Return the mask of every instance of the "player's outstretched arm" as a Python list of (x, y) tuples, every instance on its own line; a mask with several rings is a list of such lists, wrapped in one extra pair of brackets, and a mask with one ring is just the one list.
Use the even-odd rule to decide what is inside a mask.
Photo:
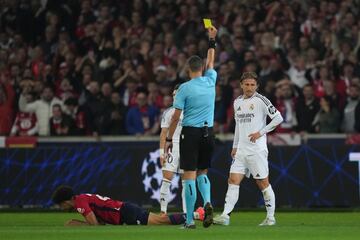
[(68, 226), (88, 226), (91, 224), (89, 224), (85, 221), (83, 221), (75, 219), (72, 219), (68, 221), (63, 225)]
[(104, 225), (104, 224), (99, 222), (96, 217), (94, 213), (92, 212), (91, 212), (85, 216), (85, 221), (83, 221), (75, 219), (70, 220), (64, 224), (66, 225), (64, 226), (89, 226)]
[(215, 54), (215, 50), (217, 30), (215, 27), (212, 26), (208, 28), (209, 42), (209, 48), (207, 53), (206, 66), (206, 70), (208, 69), (212, 69), (214, 68)]
[(100, 225), (100, 224), (95, 215), (94, 212), (91, 212), (85, 216), (85, 218), (86, 222), (90, 225)]

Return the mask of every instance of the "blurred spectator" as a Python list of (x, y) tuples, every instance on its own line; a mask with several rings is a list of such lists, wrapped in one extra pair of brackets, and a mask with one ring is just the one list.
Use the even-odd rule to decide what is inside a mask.
[(234, 132), (235, 128), (234, 110), (234, 106), (233, 104), (234, 100), (242, 95), (242, 91), (240, 87), (240, 85), (237, 86), (239, 87), (233, 89), (231, 104), (228, 106), (226, 114), (227, 115), (226, 122), (224, 126), (225, 133), (226, 132)]
[(50, 126), (50, 132), (51, 136), (70, 136), (74, 134), (75, 123), (73, 119), (68, 115), (64, 113), (60, 104), (54, 104), (52, 108), (52, 117), (51, 117), (49, 122)]
[(0, 118), (0, 136), (9, 135), (12, 126), (14, 115), (14, 111), (15, 93), (11, 84), (6, 81), (8, 81), (6, 76), (2, 73), (1, 75), (0, 73), (0, 113), (1, 111)]
[(78, 95), (75, 91), (73, 85), (72, 87), (70, 80), (66, 78), (64, 78), (61, 82), (59, 87), (58, 87), (56, 92), (56, 96), (63, 101), (64, 101), (67, 99), (72, 97), (77, 98), (78, 96)]
[(301, 132), (315, 133), (315, 130), (313, 127), (313, 123), (314, 119), (320, 108), (318, 99), (314, 97), (314, 92), (313, 87), (309, 84), (308, 84), (303, 87), (303, 98), (299, 99), (297, 103), (296, 104), (296, 116), (298, 124), (297, 126), (297, 130)]
[(313, 85), (315, 93), (315, 96), (319, 98), (324, 96), (325, 94), (324, 86), (326, 83), (324, 82), (332, 81), (333, 79), (327, 66), (322, 66), (318, 68), (317, 75), (314, 81), (313, 80)]
[(74, 134), (74, 135), (79, 136), (88, 135), (90, 130), (89, 129), (87, 123), (86, 115), (85, 111), (83, 107), (78, 105), (78, 103), (77, 99), (73, 98), (67, 98), (64, 103), (66, 108), (66, 111), (69, 115), (75, 121)]
[(336, 83), (333, 81), (325, 81), (324, 84), (324, 96), (330, 97), (331, 98), (333, 103), (334, 103), (334, 108), (337, 108), (337, 110), (342, 109), (343, 109), (345, 102), (344, 96), (339, 94), (336, 90)]
[(137, 106), (129, 108), (126, 119), (126, 129), (129, 134), (134, 135), (154, 135), (158, 133), (159, 129), (159, 111), (156, 107), (147, 105), (147, 93), (143, 92), (139, 92), (136, 97), (137, 101)]
[(31, 103), (27, 103), (25, 96), (26, 92), (23, 92), (20, 96), (19, 103), (19, 107), (20, 111), (30, 113), (35, 113), (38, 121), (39, 127), (39, 136), (49, 136), (50, 132), (49, 121), (52, 116), (53, 112), (52, 110), (53, 106), (57, 104), (61, 106), (63, 105), (62, 101), (55, 97), (54, 98), (54, 93), (51, 87), (46, 86), (43, 90), (41, 95), (41, 99), (35, 101)]
[(275, 131), (279, 133), (289, 133), (295, 130), (294, 128), (297, 126), (297, 122), (298, 122), (296, 118), (295, 100), (294, 91), (292, 87), (292, 83), (287, 79), (284, 79), (277, 83), (275, 97), (276, 97), (275, 104), (276, 109), (280, 112), (284, 119), (284, 121), (277, 127)]
[(172, 85), (172, 83), (168, 81), (164, 81), (166, 82), (162, 82), (159, 86), (160, 94), (160, 96), (172, 95), (173, 89), (174, 89), (174, 85)]
[(89, 126), (90, 131), (92, 135), (97, 136), (102, 133), (104, 125), (107, 120), (106, 116), (111, 112), (111, 109), (109, 96), (105, 97), (101, 94), (99, 84), (96, 80), (89, 83), (86, 94), (86, 101), (84, 107), (86, 112), (87, 126)]
[(355, 128), (356, 132), (360, 133), (360, 101), (359, 101), (356, 107), (355, 112)]
[(224, 133), (224, 125), (226, 122), (227, 103), (224, 97), (223, 87), (222, 86), (218, 84), (216, 87), (215, 109), (214, 112), (214, 132), (217, 133)]
[(148, 97), (148, 104), (152, 106), (154, 106), (160, 109), (162, 108), (163, 104), (163, 95), (160, 94), (160, 92), (159, 85), (156, 83), (158, 82), (149, 82), (147, 86), (147, 91), (149, 92)]
[(339, 131), (340, 121), (340, 115), (338, 111), (335, 107), (334, 102), (332, 98), (328, 96), (325, 96), (320, 99), (320, 110), (317, 114), (314, 120), (313, 124), (317, 133), (336, 133)]
[[(11, 131), (11, 136), (30, 136), (37, 135), (39, 130), (39, 128), (37, 118), (35, 113), (33, 112), (28, 113), (26, 112), (18, 112), (12, 128)], [(31, 103), (35, 101), (35, 94), (33, 93), (29, 93), (25, 96), (27, 103)]]
[(104, 82), (101, 86), (101, 91), (102, 97), (108, 100), (110, 100), (112, 95), (112, 85), (108, 82)]
[(305, 75), (306, 74), (305, 61), (304, 57), (298, 56), (294, 65), (292, 65), (288, 71), (288, 74), (292, 83), (297, 87), (301, 89), (309, 82)]
[(137, 83), (135, 79), (131, 78), (127, 78), (126, 81), (126, 87), (124, 92), (123, 93), (123, 101), (124, 105), (129, 107), (136, 106), (136, 97), (137, 93), (136, 91), (137, 87)]
[(359, 86), (355, 85), (351, 85), (350, 84), (348, 97), (345, 106), (345, 108), (343, 109), (343, 113), (341, 125), (341, 131), (345, 133), (351, 133), (356, 132), (355, 127), (355, 110), (360, 101), (360, 93)]
[(115, 92), (114, 91), (111, 95), (111, 110), (109, 118), (107, 122), (104, 127), (104, 134), (107, 135), (125, 135), (126, 133), (125, 124), (125, 120), (127, 113), (127, 108), (122, 102), (119, 93)]

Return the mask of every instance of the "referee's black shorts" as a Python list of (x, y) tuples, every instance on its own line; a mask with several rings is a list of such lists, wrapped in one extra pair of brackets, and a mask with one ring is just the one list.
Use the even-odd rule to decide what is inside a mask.
[(208, 135), (209, 136), (205, 137), (203, 128), (189, 127), (183, 126), (180, 137), (180, 169), (187, 171), (192, 171), (208, 169), (211, 165), (211, 159), (214, 148), (214, 136), (212, 128), (208, 128)]

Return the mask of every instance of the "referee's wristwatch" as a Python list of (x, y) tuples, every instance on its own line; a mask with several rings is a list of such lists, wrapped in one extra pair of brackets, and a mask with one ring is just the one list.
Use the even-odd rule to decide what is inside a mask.
[(172, 142), (172, 139), (166, 137), (166, 142)]

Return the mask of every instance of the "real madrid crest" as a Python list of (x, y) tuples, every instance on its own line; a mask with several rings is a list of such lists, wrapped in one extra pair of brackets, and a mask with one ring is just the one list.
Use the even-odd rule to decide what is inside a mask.
[(250, 110), (254, 110), (254, 104), (251, 104), (250, 106)]

